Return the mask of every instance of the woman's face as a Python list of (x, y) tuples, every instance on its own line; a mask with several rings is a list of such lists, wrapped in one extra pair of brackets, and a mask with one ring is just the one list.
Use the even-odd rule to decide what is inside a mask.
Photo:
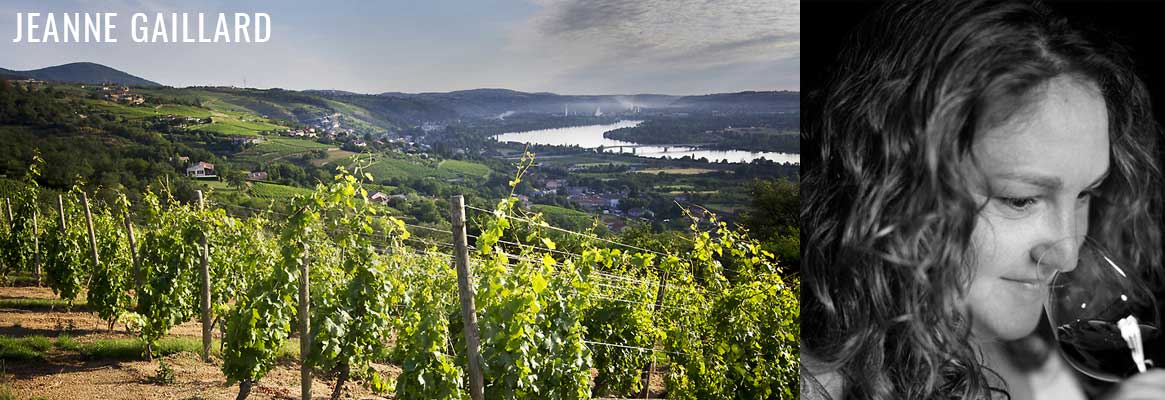
[(972, 191), (982, 206), (972, 236), (974, 263), (971, 282), (966, 300), (970, 309), (975, 337), (1009, 340), (1026, 336), (1035, 329), (1047, 292), (1047, 284), (1055, 270), (1069, 270), (1075, 267), (1079, 247), (1087, 231), (1091, 195), (1107, 174), (1109, 163), (1108, 117), (1104, 101), (1094, 84), (1067, 77), (1057, 77), (1035, 91), (1032, 102), (1003, 122), (979, 132), (972, 149), (980, 178), (972, 183)]

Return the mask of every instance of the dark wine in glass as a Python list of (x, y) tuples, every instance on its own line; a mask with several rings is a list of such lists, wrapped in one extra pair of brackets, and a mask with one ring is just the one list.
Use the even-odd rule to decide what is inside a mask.
[[(1136, 374), (1139, 370), (1130, 354), (1130, 350), (1117, 325), (1113, 322), (1098, 320), (1077, 320), (1057, 327), (1056, 332), (1062, 354), (1078, 370), (1098, 379), (1113, 381)], [(1147, 367), (1153, 367), (1154, 360), (1165, 360), (1165, 348), (1158, 329), (1149, 325), (1139, 324), (1141, 333)]]
[[(1160, 331), (1160, 323), (1156, 299), (1151, 290), (1133, 270), (1125, 267), (1091, 240), (1086, 240), (1081, 244), (1077, 267), (1073, 271), (1057, 273), (1051, 282), (1049, 299), (1045, 307), (1062, 355), (1077, 370), (1091, 377), (1108, 382), (1115, 382), (1141, 372), (1132, 348), (1134, 326), (1139, 328), (1139, 345), (1146, 368), (1165, 367), (1165, 339)], [(1118, 321), (1135, 317), (1135, 326), (1130, 319), (1126, 333), (1120, 329)]]

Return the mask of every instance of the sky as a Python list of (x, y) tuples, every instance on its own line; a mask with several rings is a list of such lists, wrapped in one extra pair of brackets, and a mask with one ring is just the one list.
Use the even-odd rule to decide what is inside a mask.
[[(479, 88), (504, 88), (522, 91), (567, 94), (629, 94), (646, 93), (688, 95), (756, 90), (800, 90), (800, 0), (559, 0), (305, 1), (39, 0), (6, 0), (0, 6), (0, 69), (25, 70), (81, 61), (103, 64), (152, 81), (176, 87), (204, 85), (294, 89), (334, 89), (361, 93), (402, 92), (440, 92)], [(271, 39), (264, 43), (134, 43), (131, 39), (130, 15), (137, 12), (149, 14), (152, 29), (156, 13), (191, 13), (192, 24), (200, 12), (208, 15), (208, 32), (219, 13), (268, 13), (271, 17)], [(63, 13), (117, 12), (116, 43), (15, 43), (18, 13), (41, 12), (42, 34), (44, 14), (54, 12), (60, 25)]]

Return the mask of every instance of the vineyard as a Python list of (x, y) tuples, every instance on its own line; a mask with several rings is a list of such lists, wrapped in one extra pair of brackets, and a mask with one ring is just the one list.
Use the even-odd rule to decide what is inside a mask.
[[(173, 328), (193, 320), (202, 328), (201, 360), (218, 365), (227, 385), (237, 385), (237, 399), (245, 399), (274, 368), (288, 345), (298, 343), (302, 398), (328, 393), (333, 400), (343, 396), (346, 385), (356, 384), (397, 399), (560, 399), (648, 397), (653, 377), (662, 377), (663, 396), (670, 399), (798, 399), (799, 281), (781, 273), (777, 259), (742, 231), (704, 212), (691, 212), (690, 253), (674, 254), (559, 228), (517, 206), (517, 197), (505, 198), (488, 207), (473, 206), (454, 196), (450, 230), (411, 224), (368, 198), (365, 182), (373, 182), (371, 173), (339, 169), (334, 181), (263, 211), (216, 203), (211, 194), (190, 205), (174, 200), (164, 185), (153, 186), (140, 203), (93, 201), (80, 183), (66, 193), (50, 194), (37, 184), (44, 162), (32, 162), (22, 184), (6, 193), (6, 222), (0, 229), (0, 258), (4, 276), (23, 276), (48, 287), (69, 306), (83, 294), (86, 308), (113, 327), (122, 324), (145, 344), (142, 359), (155, 358)], [(523, 157), (511, 186), (516, 186), (534, 159)], [(312, 388), (313, 375), (335, 380), (333, 388)], [(399, 366), (399, 375), (383, 374), (382, 364)]]

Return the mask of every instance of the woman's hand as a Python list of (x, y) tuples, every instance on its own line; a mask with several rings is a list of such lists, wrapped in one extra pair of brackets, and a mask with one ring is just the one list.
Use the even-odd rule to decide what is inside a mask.
[(1107, 400), (1160, 400), (1165, 399), (1165, 369), (1153, 369), (1146, 372), (1138, 374), (1119, 383), (1114, 390), (1103, 398)]

